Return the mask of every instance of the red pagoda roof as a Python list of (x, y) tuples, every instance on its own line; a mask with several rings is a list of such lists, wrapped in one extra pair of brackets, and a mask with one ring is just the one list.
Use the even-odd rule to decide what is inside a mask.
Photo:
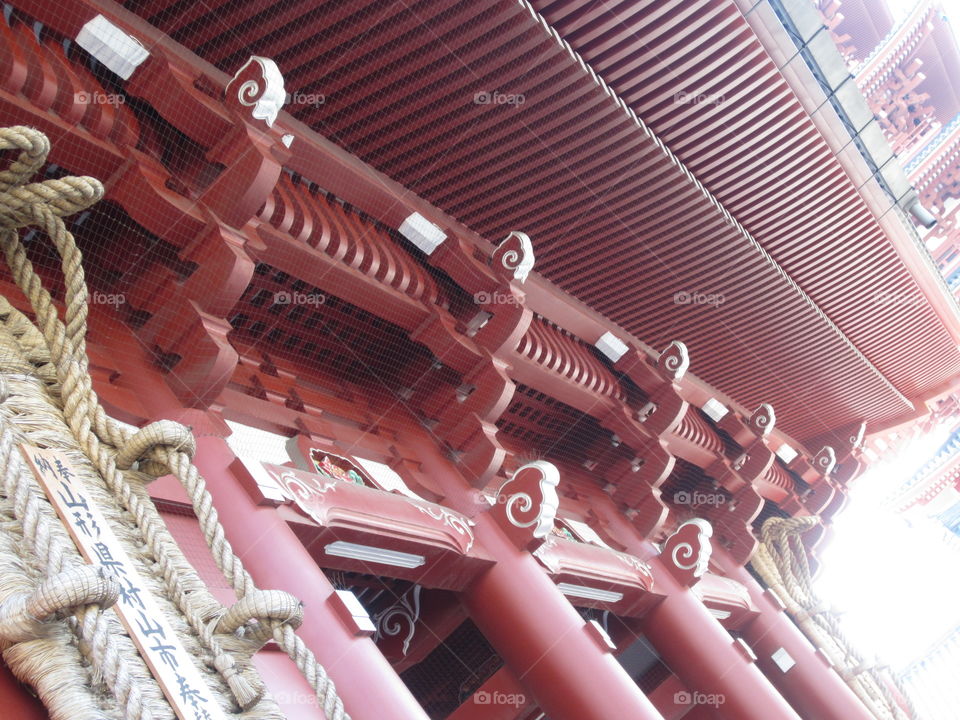
[[(277, 60), (294, 100), (287, 111), (490, 240), (520, 228), (534, 239), (539, 273), (655, 348), (680, 338), (689, 346), (695, 374), (746, 404), (773, 403), (786, 431), (806, 439), (860, 419), (876, 422), (911, 413), (914, 401), (957, 373), (958, 348), (825, 139), (734, 2), (607, 3), (603, 11), (571, 2), (422, 4), (408, 8), (379, 1), (328, 8), (258, 4), (150, 7), (149, 22), (230, 73), (253, 51)], [(298, 93), (323, 95), (323, 103), (297, 104)]]

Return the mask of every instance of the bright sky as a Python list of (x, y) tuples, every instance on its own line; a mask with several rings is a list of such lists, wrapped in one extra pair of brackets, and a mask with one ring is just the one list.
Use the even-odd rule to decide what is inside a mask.
[[(845, 612), (843, 619), (845, 632), (867, 657), (876, 656), (896, 671), (910, 664), (947, 633), (960, 625), (960, 544), (944, 542), (943, 527), (935, 521), (909, 523), (891, 510), (882, 508), (882, 500), (926, 462), (946, 439), (948, 432), (942, 429), (921, 439), (896, 462), (885, 464), (875, 463), (865, 476), (854, 482), (848, 505), (835, 520), (833, 537), (820, 554), (823, 569), (816, 581), (817, 590), (826, 602)], [(918, 0), (873, 0), (878, 4), (885, 1), (897, 23), (916, 6)], [(960, 0), (940, 0), (957, 36), (960, 19)]]
[[(910, 12), (917, 3), (917, 0), (886, 0), (886, 4), (892, 12), (894, 18), (894, 22), (897, 22)], [(960, 7), (958, 7), (958, 0), (942, 0), (941, 5), (951, 21), (960, 16)], [(878, 3), (882, 0), (875, 0), (873, 1)]]
[(834, 535), (820, 554), (823, 569), (816, 581), (817, 590), (825, 602), (844, 612), (843, 624), (848, 636), (869, 659), (876, 655), (896, 672), (908, 665), (948, 632), (960, 624), (960, 575), (955, 571), (960, 565), (960, 543), (949, 544), (944, 541), (944, 529), (934, 521), (920, 522), (911, 527), (902, 516), (881, 507), (881, 501), (930, 457), (949, 435), (944, 429), (921, 438), (898, 462), (883, 465), (878, 463), (854, 483), (847, 506), (834, 520)]

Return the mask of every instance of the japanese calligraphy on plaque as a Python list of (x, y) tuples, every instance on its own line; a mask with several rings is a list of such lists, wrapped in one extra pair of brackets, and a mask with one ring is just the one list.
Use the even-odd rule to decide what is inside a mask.
[(89, 562), (99, 564), (114, 574), (121, 588), (118, 601), (114, 608), (123, 626), (141, 654), (179, 720), (223, 720), (224, 716), (214, 696), (143, 582), (141, 575), (78, 479), (76, 471), (64, 454), (53, 449), (42, 449), (23, 444), (21, 450), (36, 477), (82, 555)]

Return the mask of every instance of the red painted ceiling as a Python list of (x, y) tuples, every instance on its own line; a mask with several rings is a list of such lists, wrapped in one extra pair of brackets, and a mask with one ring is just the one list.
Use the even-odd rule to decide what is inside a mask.
[[(533, 238), (538, 272), (657, 349), (678, 338), (689, 346), (692, 371), (749, 407), (770, 401), (784, 430), (805, 439), (862, 418), (874, 422), (908, 413), (909, 401), (958, 373), (960, 354), (885, 235), (733, 0), (608, 0), (602, 3), (537, 0), (531, 9), (518, 1), (323, 2), (209, 2), (126, 4), (222, 70), (232, 74), (253, 53), (277, 60), (291, 93), (322, 93), (323, 103), (300, 103), (296, 94), (286, 110), (494, 242), (513, 230), (524, 230)], [(677, 293), (701, 294), (714, 304), (676, 304)], [(639, 123), (595, 79), (600, 77), (643, 122)], [(557, 37), (567, 40), (589, 65), (584, 67)]]

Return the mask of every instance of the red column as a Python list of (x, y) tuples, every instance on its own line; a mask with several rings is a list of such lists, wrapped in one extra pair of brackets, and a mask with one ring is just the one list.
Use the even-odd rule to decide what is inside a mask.
[[(677, 577), (694, 576), (693, 565), (687, 564), (676, 577), (677, 566), (667, 566), (671, 556), (668, 550), (663, 557), (652, 543), (644, 539), (619, 511), (611, 505), (598, 504), (593, 509), (606, 519), (608, 526), (627, 551), (649, 563), (654, 578), (653, 591), (663, 597), (643, 618), (628, 624), (639, 630), (654, 647), (664, 662), (696, 698), (697, 703), (720, 702), (719, 714), (737, 720), (800, 720), (798, 715), (764, 676), (697, 596)], [(702, 562), (709, 549), (709, 534), (697, 533), (696, 539), (681, 536), (688, 524), (684, 524), (666, 543), (667, 549), (675, 539), (694, 544), (686, 547), (684, 561), (689, 563), (691, 550), (696, 553), (697, 562)]]
[[(305, 602), (305, 620), (298, 633), (334, 681), (346, 710), (354, 720), (429, 720), (419, 704), (370, 638), (354, 636), (344, 625), (326, 601), (334, 591), (325, 575), (287, 524), (272, 507), (258, 506), (246, 491), (241, 488), (228, 468), (235, 457), (225, 441), (218, 437), (200, 435), (197, 440), (195, 463), (206, 482), (228, 539), (260, 588), (285, 590)], [(179, 421), (189, 423), (193, 418), (184, 417)]]
[(26, 685), (20, 683), (3, 661), (0, 658), (0, 706), (4, 717), (16, 718), (20, 720), (47, 720), (49, 716), (43, 704), (34, 696)]
[(691, 690), (717, 699), (719, 711), (723, 716), (739, 720), (800, 720), (798, 715), (756, 667), (735, 645), (732, 637), (708, 611), (699, 598), (689, 589), (679, 585), (657, 557), (649, 560), (654, 575), (654, 590), (667, 595), (637, 625), (667, 665)]
[(614, 657), (592, 637), (582, 619), (529, 552), (519, 550), (509, 542), (489, 514), (477, 517), (476, 539), (498, 561), (471, 585), (461, 596), (473, 620), (550, 720), (611, 720), (618, 717), (636, 720), (663, 720), (661, 716)]
[[(765, 593), (759, 583), (721, 548), (715, 548), (714, 557), (728, 577), (744, 585), (759, 613), (741, 632), (758, 657), (757, 664), (801, 715), (819, 720), (871, 720), (873, 716), (844, 681), (815, 651), (812, 645), (775, 600)], [(773, 659), (773, 655), (783, 649), (794, 663), (785, 673)]]

